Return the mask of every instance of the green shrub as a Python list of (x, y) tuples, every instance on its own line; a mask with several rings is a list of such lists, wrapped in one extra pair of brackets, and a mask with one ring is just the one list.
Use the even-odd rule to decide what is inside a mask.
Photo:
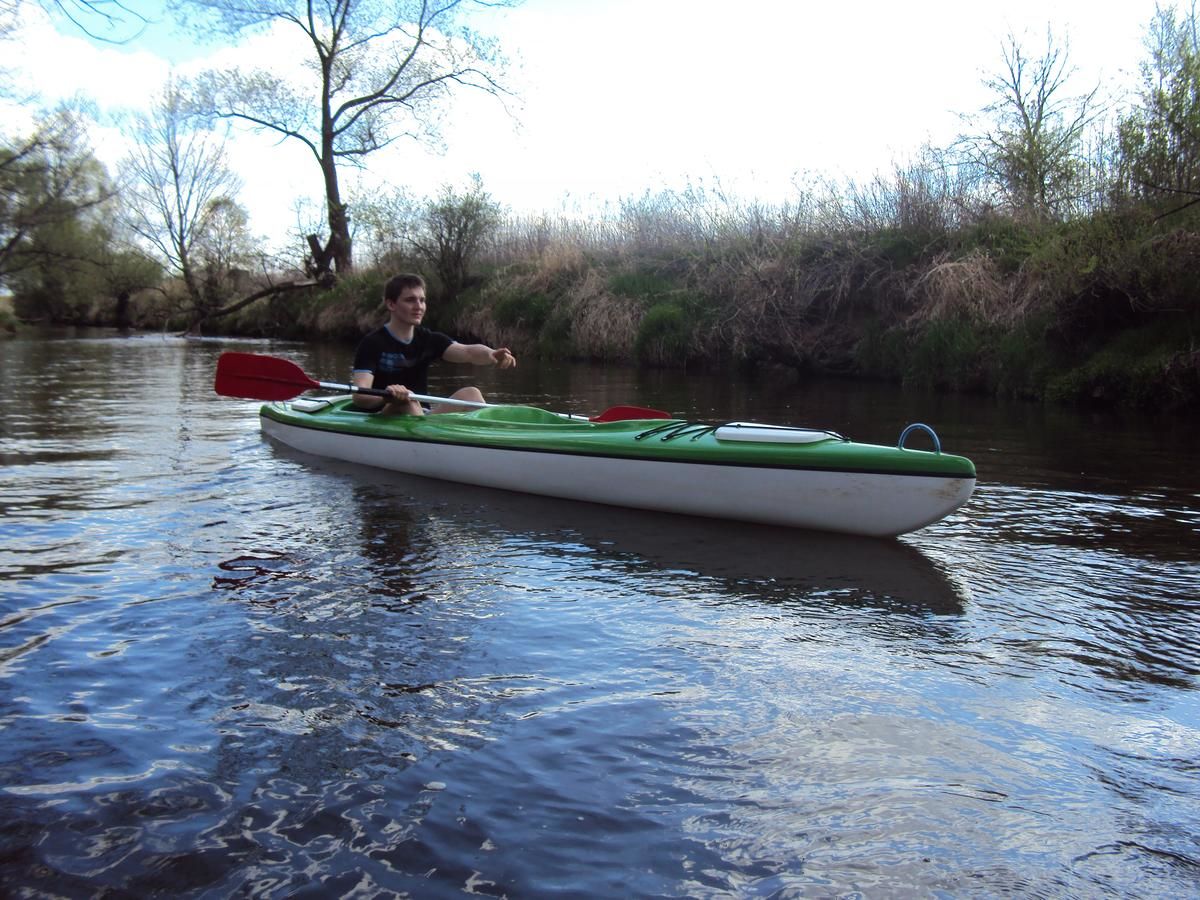
[(1146, 326), (1120, 333), (1073, 368), (1049, 380), (1046, 389), (1046, 399), (1057, 402), (1077, 402), (1150, 408), (1162, 405), (1173, 406), (1195, 405), (1200, 399), (1188, 387), (1195, 379), (1188, 377), (1188, 369), (1194, 370), (1200, 326), (1200, 319), (1163, 315)]
[(958, 234), (954, 243), (958, 252), (964, 255), (974, 250), (983, 250), (996, 262), (1002, 272), (1010, 275), (1016, 273), (1038, 247), (1038, 229), (1012, 219), (995, 215), (988, 215), (965, 227)]
[(994, 347), (989, 378), (995, 392), (1004, 396), (1033, 399), (1042, 397), (1053, 367), (1052, 353), (1046, 339), (1047, 312), (1038, 317), (1024, 321), (1011, 330), (1000, 329), (993, 333), (991, 340)]
[(522, 328), (534, 333), (540, 332), (550, 317), (555, 305), (553, 298), (544, 293), (536, 293), (532, 295), (512, 294), (503, 296), (496, 300), (492, 307), (493, 316), (497, 324), (506, 327)]
[(911, 265), (929, 256), (938, 243), (930, 236), (910, 229), (886, 228), (873, 235), (870, 241), (871, 249), (893, 266), (899, 268)]
[(877, 321), (872, 321), (866, 328), (865, 333), (856, 344), (853, 351), (853, 358), (858, 374), (874, 377), (891, 378), (899, 378), (904, 370), (906, 356), (907, 340), (905, 333), (899, 328), (887, 328)]
[(962, 316), (929, 320), (914, 337), (906, 359), (903, 371), (904, 382), (920, 386), (968, 390), (980, 389), (984, 380), (983, 352), (985, 343), (981, 327)]
[(634, 351), (638, 361), (656, 365), (686, 364), (692, 337), (692, 328), (686, 311), (677, 303), (667, 302), (652, 306), (641, 319), (635, 340)]
[(572, 337), (572, 323), (570, 315), (561, 307), (553, 307), (538, 334), (538, 352), (542, 358), (571, 358), (575, 353)]
[(1156, 353), (1152, 357), (1131, 362), (1119, 354), (1101, 352), (1083, 365), (1050, 380), (1046, 390), (1046, 399), (1055, 402), (1077, 402), (1110, 405), (1153, 407), (1157, 394), (1157, 385), (1162, 379), (1170, 354)]
[(615, 273), (609, 276), (607, 283), (608, 289), (612, 294), (631, 298), (651, 300), (673, 291), (676, 287), (671, 281), (657, 273), (641, 271)]

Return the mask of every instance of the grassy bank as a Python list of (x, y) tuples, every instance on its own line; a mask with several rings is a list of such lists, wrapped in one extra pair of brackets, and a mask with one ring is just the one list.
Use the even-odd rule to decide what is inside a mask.
[(929, 215), (920, 223), (892, 221), (865, 228), (862, 215), (818, 219), (799, 210), (738, 209), (698, 222), (656, 201), (604, 229), (579, 229), (563, 222), (515, 223), (491, 250), (482, 282), (443, 313), (441, 325), (531, 354), (613, 360), (641, 365), (708, 368), (787, 367), (801, 372), (887, 379), (914, 385), (1051, 401), (1185, 408), (1200, 403), (1200, 233), (1181, 223), (1164, 223), (1143, 212), (1110, 213), (1068, 223), (1023, 225), (1000, 217), (963, 223)]
[[(475, 337), (529, 356), (596, 359), (647, 366), (714, 368), (786, 367), (804, 373), (887, 379), (918, 386), (1054, 401), (1187, 408), (1200, 400), (1200, 232), (1169, 226), (1133, 212), (1053, 225), (1021, 225), (1000, 218), (961, 225), (941, 219), (916, 227), (897, 222), (877, 227), (833, 227), (792, 210), (735, 209), (700, 221), (657, 198), (610, 221), (585, 225), (563, 220), (510, 222), (478, 263), (478, 281), (458, 297), (437, 299), (437, 284), (428, 322), (464, 339)], [(360, 273), (331, 292), (271, 301), (249, 309), (227, 326), (236, 332), (352, 341), (383, 318), (379, 294), (388, 271)]]
[[(1109, 211), (1060, 223), (1023, 222), (996, 214), (966, 214), (927, 185), (917, 190), (899, 174), (894, 183), (848, 193), (825, 193), (784, 209), (722, 205), (693, 194), (649, 196), (592, 221), (558, 218), (510, 220), (499, 229), (476, 261), (467, 288), (450, 298), (433, 279), (428, 324), (458, 337), (509, 346), (520, 356), (605, 360), (633, 365), (698, 369), (784, 367), (800, 373), (883, 379), (917, 386), (1052, 401), (1184, 410), (1200, 403), (1200, 216), (1157, 218), (1148, 210)], [(266, 299), (212, 323), (208, 332), (352, 342), (383, 319), (382, 284), (395, 270), (423, 268), (420, 262), (392, 254), (386, 267), (363, 268), (332, 288)], [(135, 327), (183, 329), (187, 320), (166, 291), (135, 296), (130, 309)], [(85, 320), (104, 324), (109, 306), (93, 302)]]

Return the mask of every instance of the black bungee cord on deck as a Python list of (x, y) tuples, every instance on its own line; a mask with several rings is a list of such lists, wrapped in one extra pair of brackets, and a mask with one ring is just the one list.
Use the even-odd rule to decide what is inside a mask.
[(634, 439), (640, 441), (656, 435), (661, 441), (666, 442), (689, 435), (693, 441), (717, 430), (722, 425), (709, 425), (705, 423), (700, 423), (681, 421), (675, 421), (658, 426), (636, 435)]

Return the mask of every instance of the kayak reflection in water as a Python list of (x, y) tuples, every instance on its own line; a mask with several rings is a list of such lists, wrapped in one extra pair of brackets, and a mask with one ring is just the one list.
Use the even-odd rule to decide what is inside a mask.
[[(503, 369), (517, 366), (515, 358), (508, 348), (494, 349), (484, 344), (462, 344), (450, 337), (421, 325), (427, 304), (424, 278), (415, 274), (398, 274), (385, 284), (383, 298), (389, 312), (389, 319), (385, 324), (367, 334), (358, 345), (353, 363), (352, 378), (354, 386), (387, 390), (391, 397), (385, 399), (361, 394), (354, 394), (354, 403), (365, 410), (393, 414), (425, 414), (425, 408), (409, 394), (426, 394), (428, 371), (431, 363), (440, 359), (455, 363), (467, 363), (480, 366), (493, 365)], [(472, 386), (460, 389), (451, 395), (452, 399), (483, 403), (483, 396), (478, 388)], [(433, 413), (461, 410), (461, 406), (441, 404), (431, 407)]]

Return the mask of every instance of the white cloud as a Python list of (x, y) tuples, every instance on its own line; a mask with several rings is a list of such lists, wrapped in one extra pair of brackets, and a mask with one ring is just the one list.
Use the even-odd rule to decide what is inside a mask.
[(49, 101), (81, 94), (92, 100), (102, 109), (144, 105), (171, 68), (167, 61), (147, 50), (123, 51), (108, 45), (99, 45), (78, 34), (65, 34), (58, 32), (39, 5), (25, 2), (20, 8), (21, 24), (15, 36), (5, 47), (5, 67), (17, 74), (16, 90), (32, 92)]

